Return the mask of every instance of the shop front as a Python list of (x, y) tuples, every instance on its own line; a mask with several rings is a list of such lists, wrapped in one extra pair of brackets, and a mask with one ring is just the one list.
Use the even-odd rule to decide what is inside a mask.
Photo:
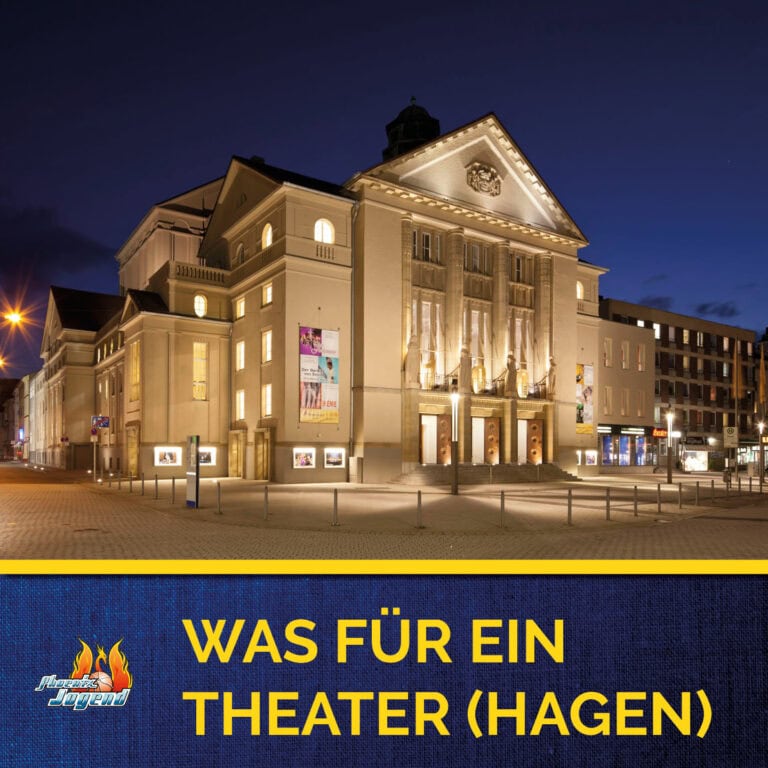
[(653, 463), (652, 429), (645, 427), (624, 426), (616, 425), (598, 425), (598, 452), (601, 469), (618, 470), (624, 468), (652, 467)]

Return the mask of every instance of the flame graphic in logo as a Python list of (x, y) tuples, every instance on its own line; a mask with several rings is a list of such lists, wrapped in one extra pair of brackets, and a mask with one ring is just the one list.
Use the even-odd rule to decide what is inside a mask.
[(75, 659), (71, 676), (74, 679), (89, 677), (98, 680), (99, 690), (106, 691), (119, 692), (132, 686), (132, 676), (128, 669), (128, 663), (126, 657), (119, 647), (123, 639), (113, 645), (109, 653), (108, 659), (110, 670), (110, 674), (101, 669), (101, 661), (107, 661), (107, 656), (103, 647), (97, 645), (97, 654), (95, 671), (91, 672), (94, 661), (93, 653), (90, 647), (80, 638), (81, 648)]

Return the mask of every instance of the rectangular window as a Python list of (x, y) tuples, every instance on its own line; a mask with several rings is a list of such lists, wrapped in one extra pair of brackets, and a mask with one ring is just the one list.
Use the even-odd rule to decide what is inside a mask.
[(654, 335), (656, 340), (660, 340), (661, 338), (661, 327), (659, 323), (653, 323)]
[(442, 263), (442, 258), (441, 245), (442, 239), (440, 234), (435, 234), (435, 263), (440, 264)]
[(262, 385), (262, 414), (264, 417), (268, 417), (272, 415), (272, 383)]
[(483, 269), (484, 273), (489, 275), (492, 274), (492, 258), (491, 260), (490, 250), (488, 246), (483, 246)]
[(621, 341), (621, 368), (626, 371), (629, 367), (629, 341)]
[(471, 266), (473, 272), (480, 272), (480, 246), (475, 243), (471, 246), (472, 268)]
[(697, 372), (702, 375), (704, 368), (704, 360), (702, 357), (698, 357), (700, 358), (697, 358)]
[(130, 401), (136, 401), (140, 399), (141, 366), (140, 359), (140, 341), (135, 341), (130, 346), (130, 386), (129, 397)]
[(515, 257), (515, 282), (523, 282), (523, 263), (521, 254), (515, 254), (514, 259)]
[(696, 334), (696, 343), (697, 347), (702, 348), (703, 348), (704, 344), (704, 333), (701, 331), (697, 331)]
[(235, 306), (235, 318), (238, 319), (245, 317), (245, 297), (240, 297), (236, 299)]
[(422, 252), (421, 256), (424, 261), (430, 261), (431, 257), (431, 234), (426, 232), (422, 233)]
[(729, 349), (729, 345), (730, 341), (729, 337), (723, 337), (723, 351), (728, 353)]
[(670, 344), (675, 343), (676, 339), (676, 329), (675, 327), (670, 325), (668, 328), (668, 340)]
[(412, 258), (414, 259), (418, 258), (418, 230), (414, 228), (412, 231)]
[(682, 329), (682, 338), (683, 344), (687, 344), (686, 345), (690, 343), (690, 333), (689, 329)]
[(237, 341), (235, 349), (235, 369), (238, 371), (243, 370), (245, 366), (245, 341)]
[(723, 366), (723, 376), (724, 378), (728, 378), (729, 374), (729, 363), (724, 361)]
[(753, 353), (753, 346), (751, 341), (747, 341), (747, 356), (751, 357)]
[(637, 348), (637, 371), (646, 371), (646, 344), (639, 344)]
[(467, 271), (469, 270), (468, 255), (468, 246), (465, 241), (463, 244), (463, 260), (464, 270)]
[(603, 363), (605, 367), (612, 367), (612, 339), (608, 338), (604, 338), (603, 347)]
[(273, 286), (271, 282), (266, 284), (262, 288), (262, 306), (266, 306), (271, 304), (273, 300)]
[(235, 420), (244, 420), (245, 416), (245, 391), (241, 389), (236, 391), (235, 402)]
[(645, 392), (642, 390), (636, 390), (636, 400), (637, 406), (636, 413), (637, 417), (645, 417)]
[(612, 415), (612, 398), (613, 390), (611, 386), (605, 386), (603, 392), (603, 415)]
[(690, 360), (689, 356), (685, 355), (684, 354), (682, 358), (683, 370), (687, 372), (690, 370)]
[(630, 402), (630, 390), (627, 388), (623, 388), (621, 394), (621, 416), (629, 416)]
[(272, 330), (270, 329), (262, 332), (261, 336), (262, 344), (262, 363), (272, 362)]
[(193, 342), (193, 364), (192, 368), (193, 388), (193, 399), (200, 401), (207, 400), (208, 355), (208, 344), (204, 342)]

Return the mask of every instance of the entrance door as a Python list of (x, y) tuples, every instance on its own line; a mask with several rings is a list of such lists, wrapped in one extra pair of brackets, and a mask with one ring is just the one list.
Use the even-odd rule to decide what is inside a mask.
[(126, 445), (128, 465), (127, 469), (130, 476), (134, 477), (138, 477), (139, 461), (139, 426), (130, 426), (126, 428)]
[(270, 462), (271, 448), (270, 431), (267, 429), (256, 430), (254, 437), (255, 441), (255, 450), (254, 454), (255, 464), (255, 479), (260, 480), (269, 480), (270, 474)]
[(241, 430), (229, 432), (228, 461), (228, 477), (243, 477), (243, 471), (245, 447), (245, 433)]
[(527, 420), (527, 461), (533, 464), (541, 464), (543, 460), (543, 420), (538, 419)]
[(438, 415), (420, 414), (420, 450), (419, 459), (421, 464), (439, 464), (446, 465), (451, 463), (451, 420), (449, 415)]
[(472, 456), (471, 460), (473, 464), (480, 464), (485, 463), (485, 418), (472, 417)]

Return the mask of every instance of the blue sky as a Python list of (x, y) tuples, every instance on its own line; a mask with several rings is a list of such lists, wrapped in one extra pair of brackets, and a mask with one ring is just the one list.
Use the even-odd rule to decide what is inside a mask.
[[(201, 4), (194, 2), (128, 6), (100, 3), (10, 5), (3, 14), (6, 43), (0, 49), (4, 86), (0, 91), (0, 113), (6, 116), (0, 148), (0, 290), (11, 302), (26, 287), (26, 303), (44, 307), (49, 283), (107, 292), (117, 291), (115, 252), (152, 204), (224, 173), (231, 155), (262, 155), (269, 163), (338, 183), (379, 161), (386, 142), (384, 127), (414, 96), (448, 131), (494, 111), (591, 242), (582, 257), (611, 270), (602, 280), (603, 295), (659, 306), (763, 331), (768, 321), (763, 295), (765, 252), (760, 230), (767, 214), (768, 57), (763, 40), (768, 11), (758, 3), (486, 3), (417, 2), (407, 7), (353, 3), (271, 5), (238, 3)], [(0, 344), (18, 376), (38, 366), (39, 329), (24, 343), (5, 329)]]

